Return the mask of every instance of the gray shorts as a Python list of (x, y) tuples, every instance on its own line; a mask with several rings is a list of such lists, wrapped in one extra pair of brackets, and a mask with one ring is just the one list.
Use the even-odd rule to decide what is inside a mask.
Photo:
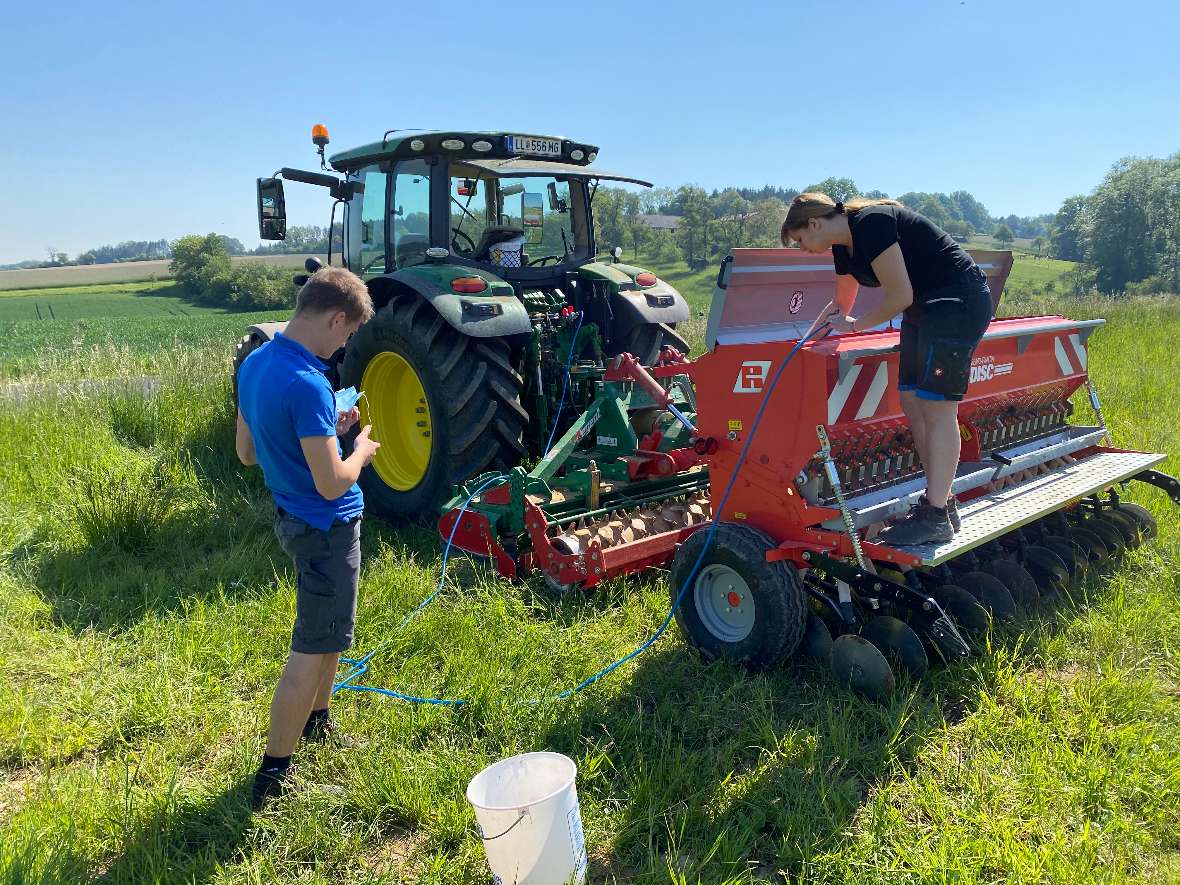
[(360, 559), (360, 516), (346, 523), (337, 522), (327, 531), (317, 529), (301, 519), (281, 512), (275, 519), (274, 531), (284, 551), (292, 557), (297, 573), (296, 618), (292, 636), (291, 651), (304, 654), (324, 654), (342, 652), (351, 647), (354, 631)]

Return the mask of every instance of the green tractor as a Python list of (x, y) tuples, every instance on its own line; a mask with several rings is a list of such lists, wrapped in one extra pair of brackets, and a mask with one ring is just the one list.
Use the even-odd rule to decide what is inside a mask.
[[(675, 327), (690, 315), (684, 297), (652, 273), (621, 262), (621, 248), (600, 259), (592, 218), (593, 196), (602, 181), (650, 183), (592, 168), (598, 147), (562, 138), (483, 132), (387, 132), (381, 140), (323, 159), (328, 130), (314, 127), (322, 173), (285, 168), (257, 182), (260, 237), (282, 241), (286, 226), (283, 179), (326, 187), (334, 199), (331, 231), (339, 220), (343, 246), (337, 261), (366, 279), (377, 312), (333, 359), (330, 376), (336, 386), (360, 389), (362, 419), (382, 446), (360, 480), (369, 508), (388, 518), (434, 517), (454, 486), (489, 470), (506, 470), (544, 450), (580, 413), (578, 390), (559, 408), (568, 366), (599, 369), (612, 357), (625, 351), (650, 366), (666, 346), (688, 350)], [(282, 322), (251, 326), (234, 359), (234, 374), (244, 358), (285, 326)]]

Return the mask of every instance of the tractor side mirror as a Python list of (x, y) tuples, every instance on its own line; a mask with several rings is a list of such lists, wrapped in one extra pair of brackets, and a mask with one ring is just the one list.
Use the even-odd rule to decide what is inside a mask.
[(542, 194), (526, 192), (522, 196), (522, 203), (521, 216), (527, 244), (532, 245), (539, 244), (543, 239), (544, 207)]
[(259, 237), (264, 240), (286, 240), (286, 218), (284, 188), (282, 180), (275, 178), (258, 178), (257, 183), (257, 195), (259, 230)]
[(568, 208), (565, 200), (558, 195), (556, 182), (550, 181), (547, 186), (548, 194), (548, 202), (550, 211), (557, 213), (563, 214), (567, 212)]

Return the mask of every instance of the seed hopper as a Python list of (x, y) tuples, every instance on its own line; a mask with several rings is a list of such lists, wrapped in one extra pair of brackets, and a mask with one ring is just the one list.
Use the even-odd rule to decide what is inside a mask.
[[(1037, 316), (993, 320), (972, 361), (970, 389), (959, 410), (962, 457), (953, 485), (963, 524), (950, 543), (893, 548), (876, 540), (880, 529), (918, 500), (926, 482), (896, 390), (899, 330), (892, 326), (852, 334), (807, 334), (835, 293), (831, 258), (784, 249), (735, 249), (721, 265), (708, 317), (705, 354), (691, 360), (670, 346), (648, 367), (623, 353), (603, 365), (568, 359), (572, 409), (559, 439), (532, 469), (476, 478), (457, 490), (438, 523), (441, 534), (461, 550), (491, 560), (500, 574), (514, 579), (537, 571), (555, 589), (590, 588), (607, 579), (656, 566), (667, 566), (678, 625), (688, 642), (705, 655), (763, 670), (804, 652), (829, 662), (839, 680), (872, 697), (887, 697), (901, 671), (916, 679), (927, 671), (930, 653), (948, 661), (968, 656), (973, 636), (1066, 588), (1156, 532), (1151, 513), (1120, 495), (1130, 480), (1156, 485), (1180, 504), (1180, 483), (1155, 468), (1166, 456), (1115, 447), (1088, 374), (1089, 340), (1104, 321)], [(973, 253), (998, 299), (1012, 262), (1010, 252)], [(862, 288), (858, 313), (880, 292)], [(1090, 421), (1075, 420), (1077, 400)]]

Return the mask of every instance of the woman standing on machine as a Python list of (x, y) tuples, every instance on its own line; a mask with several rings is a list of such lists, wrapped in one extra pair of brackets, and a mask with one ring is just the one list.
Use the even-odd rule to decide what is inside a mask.
[[(961, 453), (957, 409), (967, 390), (972, 356), (992, 317), (992, 300), (983, 272), (951, 237), (927, 219), (892, 200), (851, 200), (844, 204), (821, 193), (803, 193), (793, 199), (780, 233), (784, 247), (795, 241), (806, 253), (832, 252), (837, 279), (831, 322), (834, 332), (867, 331), (902, 313), (898, 385), (902, 409), (908, 419), (927, 480), (927, 492), (906, 517), (883, 530), (881, 540), (896, 547), (950, 541), (959, 527), (956, 499), (950, 493)], [(879, 306), (855, 317), (850, 315), (860, 285), (884, 288), (884, 297)]]

